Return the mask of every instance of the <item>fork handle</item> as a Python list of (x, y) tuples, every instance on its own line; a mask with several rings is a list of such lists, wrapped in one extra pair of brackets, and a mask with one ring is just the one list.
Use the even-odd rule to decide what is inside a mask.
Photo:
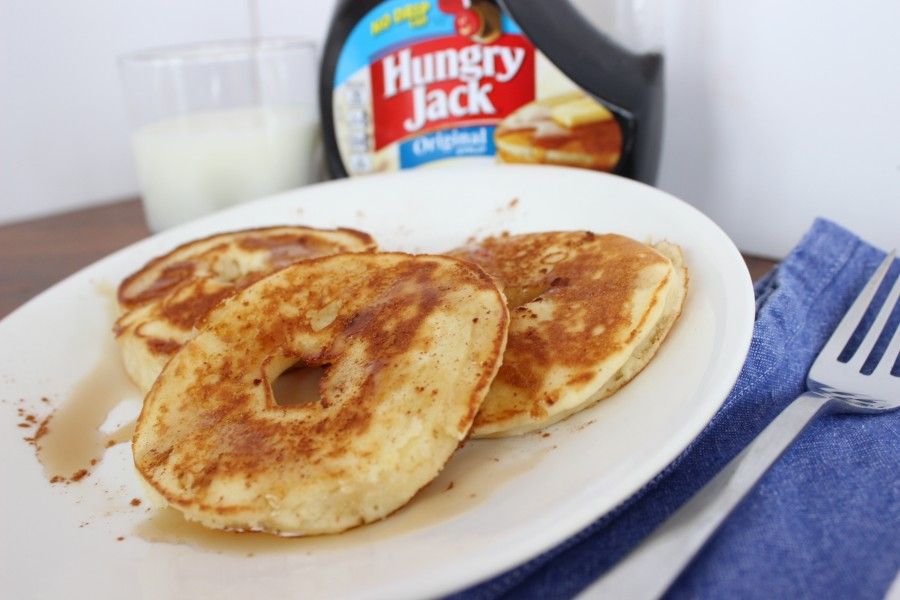
[(792, 442), (816, 416), (827, 410), (829, 399), (807, 392), (788, 405), (749, 445), (685, 504), (654, 531), (633, 551), (604, 576), (579, 595), (579, 599), (598, 598), (627, 598), (631, 600), (658, 599), (668, 588), (742, 499)]

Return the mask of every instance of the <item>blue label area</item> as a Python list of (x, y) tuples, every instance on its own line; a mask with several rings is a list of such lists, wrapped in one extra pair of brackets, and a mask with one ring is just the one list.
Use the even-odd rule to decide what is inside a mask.
[[(386, 0), (359, 20), (345, 41), (336, 66), (334, 86), (338, 86), (359, 70), (368, 67), (375, 58), (384, 54), (386, 50), (407, 46), (415, 40), (455, 35), (455, 16), (439, 11), (436, 1)], [(507, 14), (502, 13), (501, 30), (506, 33), (521, 34), (521, 29)]]
[(483, 125), (441, 130), (410, 139), (399, 144), (400, 167), (405, 168), (414, 167), (437, 160), (475, 156), (491, 156), (495, 154), (494, 135), (494, 125)]

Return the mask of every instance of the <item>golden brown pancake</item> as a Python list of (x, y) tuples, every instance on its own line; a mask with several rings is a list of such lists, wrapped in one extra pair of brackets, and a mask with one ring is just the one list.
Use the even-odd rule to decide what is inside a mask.
[[(268, 531), (285, 536), (337, 532), (382, 518), (406, 503), (418, 490), (434, 478), (467, 434), (501, 361), (509, 318), (504, 296), (490, 277), (474, 264), (447, 257), (394, 254), (343, 254), (296, 263), (250, 286), (217, 305), (199, 324), (200, 332), (171, 359), (146, 397), (133, 440), (134, 461), (141, 476), (165, 501), (191, 519), (213, 528)], [(272, 383), (286, 369), (298, 366), (325, 366), (317, 402), (282, 406), (274, 401)]]
[(582, 92), (577, 92), (536, 100), (519, 108), (500, 123), (495, 132), (495, 142), (499, 161), (509, 163), (551, 164), (611, 171), (615, 168), (621, 155), (623, 139), (620, 126), (612, 114), (600, 104)]
[(348, 229), (327, 230), (296, 226), (283, 226), (245, 230), (219, 234), (184, 244), (165, 255), (156, 258), (121, 283), (118, 292), (118, 301), (122, 314), (114, 327), (127, 373), (145, 394), (149, 389), (165, 364), (194, 333), (194, 325), (215, 304), (236, 291), (285, 266), (301, 260), (343, 252), (358, 252), (376, 249), (376, 244), (368, 234)]
[(494, 237), (450, 254), (478, 263), (500, 283), (506, 294), (511, 313), (508, 343), (502, 365), (472, 429), (475, 437), (514, 435), (550, 425), (616, 391), (639, 372), (656, 351), (681, 309), (687, 281), (679, 250), (670, 243), (660, 247), (661, 251), (623, 236), (611, 234), (597, 235), (587, 232), (556, 232)]

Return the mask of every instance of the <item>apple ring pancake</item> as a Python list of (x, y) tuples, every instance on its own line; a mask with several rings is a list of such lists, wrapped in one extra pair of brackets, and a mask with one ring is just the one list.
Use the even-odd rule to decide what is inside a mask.
[[(134, 463), (143, 479), (163, 500), (189, 518), (212, 528), (263, 531), (284, 535), (333, 533), (382, 518), (408, 502), (416, 492), (435, 477), (469, 431), (502, 358), (509, 319), (505, 298), (490, 276), (474, 264), (448, 257), (398, 254), (343, 254), (296, 263), (238, 292), (215, 307), (200, 321), (198, 334), (170, 360), (145, 399), (133, 440)], [(271, 385), (288, 367), (324, 367), (318, 401), (287, 405), (276, 403)]]
[(183, 244), (167, 254), (156, 258), (121, 283), (117, 295), (121, 314), (114, 328), (126, 371), (143, 393), (147, 392), (164, 366), (183, 344), (193, 337), (195, 323), (213, 306), (225, 297), (275, 271), (300, 260), (344, 252), (358, 252), (376, 250), (376, 244), (368, 234), (348, 229), (328, 230), (297, 226), (280, 226), (222, 233)]
[(511, 313), (508, 343), (502, 365), (473, 427), (473, 437), (496, 437), (518, 434), (548, 426), (612, 394), (636, 375), (648, 363), (680, 313), (688, 282), (679, 247), (664, 242), (655, 248), (616, 234), (596, 235), (589, 232), (551, 232), (489, 238), (477, 244), (450, 253), (477, 263), (498, 280), (506, 295)]

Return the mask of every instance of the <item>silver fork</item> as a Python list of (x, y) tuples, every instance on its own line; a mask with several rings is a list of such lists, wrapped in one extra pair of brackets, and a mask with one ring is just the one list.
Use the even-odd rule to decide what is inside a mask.
[(883, 305), (859, 347), (847, 362), (840, 362), (838, 358), (866, 312), (894, 259), (893, 251), (879, 266), (816, 358), (807, 378), (808, 391), (796, 399), (718, 474), (635, 549), (603, 577), (581, 593), (579, 599), (600, 598), (639, 600), (658, 598), (663, 594), (745, 495), (814, 418), (827, 413), (875, 414), (900, 408), (900, 378), (891, 375), (891, 370), (900, 351), (900, 327), (892, 332), (890, 341), (875, 370), (868, 376), (859, 372), (885, 327), (900, 292), (900, 277), (896, 280)]

